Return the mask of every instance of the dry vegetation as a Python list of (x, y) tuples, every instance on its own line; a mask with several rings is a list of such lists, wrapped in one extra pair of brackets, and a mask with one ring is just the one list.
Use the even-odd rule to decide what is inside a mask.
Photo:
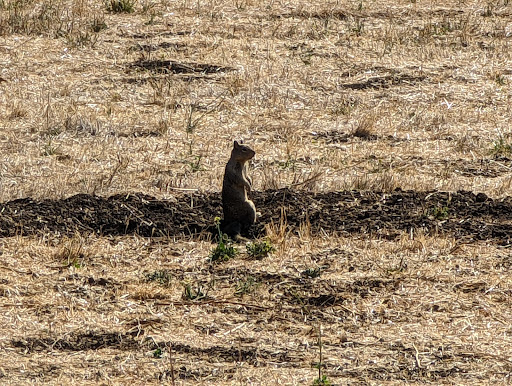
[[(512, 77), (512, 4), (507, 0), (461, 1), (319, 1), (224, 0), (132, 1), (0, 0), (0, 202), (4, 202), (0, 223), (10, 226), (1, 230), (0, 281), (0, 383), (46, 382), (56, 384), (314, 384), (456, 384), (509, 383), (512, 370), (512, 307), (510, 194), (512, 177), (511, 87)], [(251, 258), (240, 244), (237, 257), (214, 265), (207, 259), (214, 245), (207, 230), (169, 231), (199, 221), (213, 226), (215, 216), (221, 214), (218, 198), (223, 170), (234, 137), (248, 141), (256, 150), (252, 176), (263, 217), (257, 236), (267, 238), (277, 250), (265, 258)], [(129, 211), (133, 216), (121, 232), (92, 227), (91, 197), (145, 193), (139, 201), (112, 201), (111, 218)], [(429, 204), (431, 196), (418, 194), (415, 206), (387, 206), (389, 197), (400, 203), (399, 189), (416, 192), (465, 190), (486, 195), (456, 195), (458, 209), (470, 208), (462, 214), (451, 209), (451, 195), (440, 205)], [(329, 207), (333, 224), (314, 211), (330, 200), (313, 194), (354, 190), (372, 193)], [(281, 208), (283, 201), (267, 199), (284, 187), (313, 200), (309, 208)], [(156, 223), (144, 216), (147, 205), (159, 204), (178, 226), (141, 232)], [(171, 209), (190, 200), (190, 213), (181, 217)], [(77, 194), (72, 207), (83, 214), (78, 224), (65, 199)], [(354, 211), (350, 219), (339, 215), (336, 208)], [(369, 225), (364, 213), (372, 213), (376, 222)], [(399, 222), (414, 209), (404, 226)]]

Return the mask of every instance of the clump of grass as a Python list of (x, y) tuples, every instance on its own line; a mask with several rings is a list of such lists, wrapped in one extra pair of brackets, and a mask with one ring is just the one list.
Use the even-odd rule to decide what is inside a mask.
[(203, 287), (200, 283), (195, 286), (195, 289), (190, 283), (186, 283), (182, 286), (184, 286), (184, 291), (182, 297), (185, 300), (198, 301), (206, 299), (208, 291), (203, 289)]
[(66, 238), (64, 239), (60, 248), (54, 255), (56, 260), (61, 261), (64, 266), (69, 267), (82, 268), (84, 265), (84, 260), (86, 259), (87, 255), (84, 248), (85, 242), (83, 238), (78, 234), (70, 238)]
[(512, 152), (512, 144), (506, 141), (504, 137), (500, 136), (497, 140), (493, 142), (493, 147), (491, 150), (491, 154), (497, 157), (509, 156)]
[(352, 136), (355, 137), (368, 140), (372, 140), (378, 137), (374, 134), (376, 121), (376, 115), (366, 115), (360, 120), (355, 128), (352, 132)]
[(106, 7), (107, 11), (114, 13), (132, 13), (136, 10), (135, 9), (136, 0), (110, 0), (106, 2)]
[(147, 272), (144, 274), (146, 282), (156, 282), (161, 285), (167, 286), (171, 284), (172, 278), (172, 274), (167, 270), (157, 270), (153, 272)]
[(254, 277), (250, 276), (246, 278), (237, 282), (235, 290), (235, 295), (238, 296), (243, 296), (244, 294), (248, 294), (254, 292), (256, 288), (257, 288), (259, 283), (256, 281)]
[(94, 47), (98, 39), (97, 33), (91, 33), (88, 31), (74, 31), (71, 33), (63, 33), (64, 36), (68, 45), (74, 48), (87, 46)]
[(103, 30), (108, 28), (104, 18), (102, 17), (94, 17), (89, 27), (91, 31), (97, 33)]
[(92, 46), (96, 44), (98, 37), (96, 33), (104, 27), (99, 26), (91, 29), (88, 24), (90, 9), (85, 6), (81, 3), (71, 7), (66, 6), (64, 2), (56, 1), (43, 1), (37, 2), (25, 0), (0, 0), (0, 35), (14, 34), (35, 35), (43, 35), (52, 38), (59, 38), (64, 37), (69, 45), (73, 47)]
[(322, 272), (322, 269), (319, 267), (315, 267), (317, 268), (308, 268), (301, 273), (303, 277), (314, 278), (316, 278), (320, 276)]
[(343, 96), (342, 99), (329, 109), (330, 114), (334, 116), (346, 116), (350, 115), (350, 114), (357, 104), (357, 102), (355, 98), (351, 97)]
[(434, 206), (436, 207), (432, 208), (430, 213), (432, 217), (438, 220), (443, 220), (449, 217), (449, 208), (445, 206)]
[(251, 258), (256, 259), (262, 259), (275, 251), (275, 247), (268, 240), (264, 240), (264, 241), (252, 243), (248, 243), (246, 247), (247, 253)]
[(60, 154), (59, 150), (59, 146), (57, 146), (53, 144), (51, 138), (49, 141), (42, 146), (41, 155), (44, 156), (50, 156)]
[(232, 244), (227, 235), (223, 234), (220, 228), (220, 218), (216, 216), (215, 222), (218, 232), (218, 238), (219, 240), (217, 246), (210, 252), (209, 259), (210, 262), (223, 262), (229, 260), (233, 258), (237, 255), (238, 251)]

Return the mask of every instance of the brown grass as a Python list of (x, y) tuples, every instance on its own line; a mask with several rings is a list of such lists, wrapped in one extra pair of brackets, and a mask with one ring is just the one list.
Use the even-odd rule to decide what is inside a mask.
[[(512, 6), (508, 1), (336, 1), (212, 1), (135, 2), (135, 13), (111, 13), (103, 1), (0, 1), (0, 147), (2, 151), (0, 201), (28, 197), (57, 199), (80, 193), (104, 195), (139, 191), (159, 198), (171, 198), (181, 190), (218, 191), (233, 138), (242, 138), (256, 148), (252, 176), (255, 190), (289, 187), (306, 191), (365, 190), (470, 190), (498, 198), (509, 196), (512, 177), (510, 113)], [(509, 382), (512, 369), (510, 250), (485, 243), (460, 244), (452, 237), (408, 233), (393, 242), (362, 236), (312, 234), (307, 223), (295, 235), (288, 232), (284, 218), (282, 224), (268, 224), (268, 234), (278, 251), (263, 260), (251, 260), (244, 254), (214, 267), (206, 261), (213, 244), (209, 240), (181, 239), (106, 238), (79, 234), (67, 239), (57, 234), (2, 239), (1, 277), (0, 378), (5, 383), (45, 382), (55, 384), (173, 384), (312, 384), (318, 373), (318, 328), (322, 329), (324, 373), (332, 383), (389, 384), (401, 383), (472, 384)], [(194, 301), (183, 296), (187, 284), (207, 297)], [(235, 294), (244, 282), (256, 283), (247, 294)], [(321, 274), (313, 279), (302, 272), (310, 269)]]

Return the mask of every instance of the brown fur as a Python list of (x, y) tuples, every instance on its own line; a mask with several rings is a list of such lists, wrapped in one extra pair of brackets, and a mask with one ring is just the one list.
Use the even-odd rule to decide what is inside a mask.
[(241, 228), (245, 228), (253, 224), (256, 220), (256, 211), (254, 203), (248, 199), (247, 193), (251, 191), (252, 182), (248, 175), (248, 161), (253, 158), (255, 154), (254, 150), (247, 146), (234, 141), (234, 145), (231, 154), (231, 156), (226, 166), (223, 182), (222, 195), (222, 200), (225, 226), (231, 226), (234, 224)]

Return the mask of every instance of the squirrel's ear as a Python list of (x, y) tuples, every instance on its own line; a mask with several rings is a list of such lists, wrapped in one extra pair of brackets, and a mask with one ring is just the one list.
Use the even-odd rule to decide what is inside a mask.
[(234, 148), (238, 148), (239, 146), (239, 144), (235, 139), (234, 144)]

